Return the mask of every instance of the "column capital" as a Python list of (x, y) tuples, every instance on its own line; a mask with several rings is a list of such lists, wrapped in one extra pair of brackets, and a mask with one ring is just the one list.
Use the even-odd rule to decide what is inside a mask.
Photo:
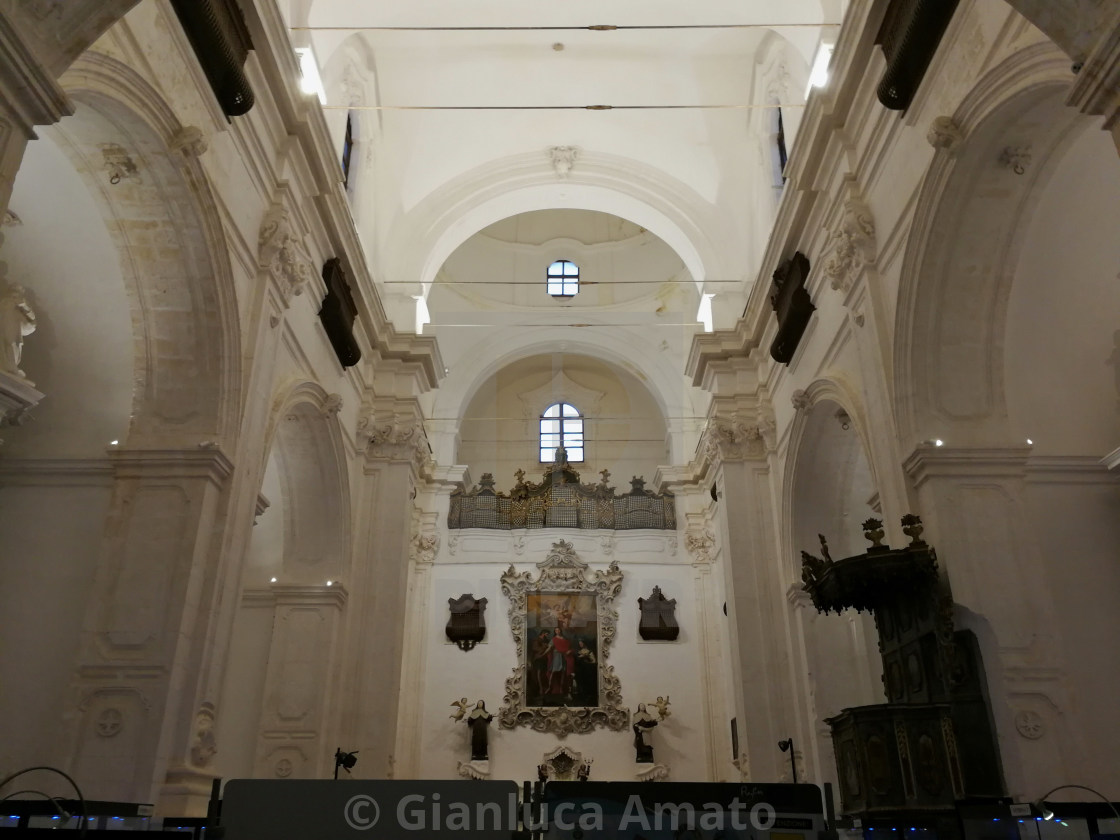
[(357, 425), (357, 439), (360, 448), (364, 450), (367, 461), (411, 462), (419, 473), (424, 464), (431, 459), (431, 451), (418, 403), (413, 400), (385, 400), (367, 404), (362, 408)]
[(760, 460), (775, 450), (776, 442), (776, 423), (773, 412), (768, 403), (762, 403), (751, 413), (736, 412), (731, 414), (719, 413), (711, 415), (701, 439), (700, 454), (713, 464), (723, 461)]

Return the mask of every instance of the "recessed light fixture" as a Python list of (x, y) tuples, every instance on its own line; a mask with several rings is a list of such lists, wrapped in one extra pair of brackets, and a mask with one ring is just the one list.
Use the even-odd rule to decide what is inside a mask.
[(1027, 441), (1028, 445), (1033, 445), (1033, 440), (1029, 438), (1027, 438)]
[(941, 439), (935, 439), (933, 444), (937, 447), (940, 447), (944, 445), (944, 441)]
[(120, 441), (116, 440), (112, 440), (109, 445), (114, 446), (118, 445)]
[(565, 45), (560, 42), (556, 42), (552, 44), (552, 49), (557, 52), (565, 50)]
[(277, 578), (275, 577), (271, 577), (270, 581), (271, 583), (275, 583), (277, 582)]
[(333, 581), (332, 580), (328, 580), (326, 583), (326, 586), (330, 587), (333, 585)]

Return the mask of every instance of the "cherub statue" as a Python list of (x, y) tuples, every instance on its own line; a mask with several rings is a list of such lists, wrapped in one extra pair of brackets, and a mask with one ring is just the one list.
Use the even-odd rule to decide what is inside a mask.
[(457, 708), (459, 710), (448, 717), (456, 721), (461, 721), (466, 714), (470, 705), (468, 698), (464, 697), (457, 701), (453, 701), (450, 705)]
[(664, 720), (671, 715), (671, 711), (669, 710), (670, 702), (668, 695), (664, 697), (658, 696), (655, 702), (652, 704), (657, 708), (660, 720)]

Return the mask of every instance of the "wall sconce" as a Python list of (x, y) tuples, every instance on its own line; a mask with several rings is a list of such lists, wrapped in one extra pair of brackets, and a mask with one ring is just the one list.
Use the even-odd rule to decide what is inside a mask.
[(842, 430), (847, 431), (851, 428), (851, 418), (845, 410), (842, 408), (836, 412), (835, 417), (841, 426)]

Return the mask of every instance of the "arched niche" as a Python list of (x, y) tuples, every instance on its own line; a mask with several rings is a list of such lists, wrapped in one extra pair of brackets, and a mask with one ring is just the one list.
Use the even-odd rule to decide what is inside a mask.
[[(954, 116), (965, 137), (953, 156), (938, 155), (922, 189), (900, 283), (895, 381), (905, 445), (941, 439), (945, 450), (920, 448), (911, 463), (924, 515), (937, 522), (931, 530), (958, 605), (958, 627), (976, 630), (992, 692), (992, 708), (1012, 792), (1036, 787), (1057, 767), (1074, 768), (1094, 785), (1115, 783), (1113, 756), (1120, 745), (1101, 686), (1120, 658), (1114, 596), (1120, 585), (1114, 550), (1120, 535), (1120, 487), (1100, 461), (1120, 439), (1117, 337), (1120, 290), (1115, 279), (1120, 257), (1113, 221), (1120, 212), (1120, 162), (1098, 119), (1081, 116), (1065, 105), (1069, 59), (1046, 45), (1024, 50), (980, 81)], [(1053, 740), (1073, 745), (1065, 757), (1032, 744), (1019, 726), (1023, 714), (1040, 721)], [(1042, 681), (1024, 678), (1025, 668), (1052, 674)]]
[(215, 759), (216, 770), (225, 776), (250, 777), (260, 773), (262, 729), (276, 712), (278, 681), (297, 684), (306, 704), (323, 708), (333, 686), (330, 676), (336, 664), (324, 649), (320, 662), (304, 666), (298, 661), (282, 661), (291, 655), (292, 641), (287, 624), (303, 615), (316, 627), (337, 620), (341, 603), (330, 596), (331, 587), (344, 587), (349, 571), (351, 518), (349, 489), (342, 432), (337, 419), (337, 400), (309, 381), (289, 389), (276, 401), (268, 432), (269, 448), (259, 496), (255, 521), (242, 570), (240, 601), (230, 640), (217, 723), (217, 741), (224, 746)]
[(508, 490), (514, 483), (514, 470), (525, 469), (528, 480), (539, 480), (539, 417), (554, 402), (566, 402), (575, 406), (584, 417), (585, 460), (574, 465), (585, 482), (597, 482), (602, 468), (612, 472), (611, 484), (624, 490), (631, 475), (645, 475), (648, 480), (666, 459), (666, 420), (649, 389), (639, 378), (617, 366), (592, 356), (566, 353), (531, 355), (506, 364), (480, 383), (459, 420), (459, 444), (456, 462), (468, 465), (475, 479), (484, 472), (494, 473), (499, 489)]
[(602, 360), (643, 383), (666, 422), (670, 463), (678, 463), (690, 457), (698, 440), (701, 423), (693, 419), (705, 415), (707, 395), (689, 384), (678, 368), (668, 363), (657, 350), (657, 344), (618, 330), (598, 330), (594, 337), (575, 335), (570, 328), (558, 327), (506, 328), (499, 339), (485, 342), (472, 349), (469, 364), (453, 363), (439, 390), (427, 397), (425, 424), (437, 461), (454, 464), (457, 450), (458, 422), (481, 387), (503, 367), (524, 358), (557, 352), (583, 355)]
[(794, 648), (807, 718), (799, 722), (804, 742), (809, 744), (810, 781), (837, 781), (830, 732), (824, 720), (847, 707), (884, 702), (874, 621), (870, 615), (849, 611), (839, 615), (818, 613), (801, 590), (800, 551), (822, 556), (820, 536), (824, 536), (834, 561), (863, 552), (867, 544), (860, 524), (870, 517), (879, 517), (878, 492), (862, 435), (861, 412), (841, 388), (819, 385), (808, 390), (813, 403), (799, 414), (793, 429), (786, 473), (788, 569)]
[[(54, 446), (58, 455), (93, 455), (115, 439), (121, 446), (154, 447), (192, 446), (236, 429), (240, 353), (233, 285), (221, 222), (198, 160), (168, 147), (182, 127), (158, 93), (134, 71), (108, 57), (88, 52), (63, 76), (62, 83), (76, 105), (74, 114), (43, 132), (48, 139), (29, 145), (26, 173), (21, 169), (15, 201), (29, 205), (34, 223), (14, 230), (12, 281), (24, 283), (33, 297), (43, 288), (44, 358), (38, 361), (48, 395), (58, 407), (45, 407), (49, 427), (24, 432), (35, 453), (43, 454)], [(122, 425), (122, 390), (126, 379), (131, 397)], [(58, 429), (53, 441), (32, 442), (51, 428)], [(27, 344), (30, 360), (35, 354), (34, 334)], [(121, 356), (123, 345), (129, 344), (131, 360)], [(73, 229), (79, 237), (59, 235)]]

